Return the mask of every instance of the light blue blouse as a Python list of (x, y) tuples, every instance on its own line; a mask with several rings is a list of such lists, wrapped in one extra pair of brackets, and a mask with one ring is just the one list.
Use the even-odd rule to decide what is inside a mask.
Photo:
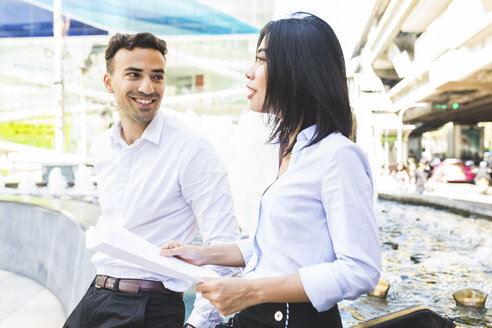
[[(266, 169), (273, 173), (263, 185), (258, 197), (256, 216), (249, 231), (251, 238), (237, 242), (246, 263), (243, 278), (249, 279), (280, 276), (299, 273), (306, 293), (314, 307), (321, 312), (329, 309), (342, 299), (355, 299), (363, 293), (371, 291), (378, 282), (380, 267), (380, 250), (377, 227), (373, 209), (373, 189), (370, 168), (365, 155), (358, 146), (339, 133), (333, 133), (314, 145), (304, 148), (314, 136), (316, 126), (312, 126), (300, 132), (292, 153), (287, 171), (277, 179), (278, 171), (278, 161), (272, 161)], [(277, 159), (279, 145), (271, 147)]]

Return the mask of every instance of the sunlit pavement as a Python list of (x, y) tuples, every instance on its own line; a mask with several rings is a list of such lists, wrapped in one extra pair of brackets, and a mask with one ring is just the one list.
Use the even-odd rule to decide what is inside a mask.
[(490, 187), (487, 194), (480, 193), (476, 185), (468, 183), (445, 183), (435, 182), (433, 191), (427, 191), (426, 194), (442, 197), (472, 201), (476, 202), (487, 203), (492, 204), (492, 190)]
[(0, 270), (0, 328), (45, 328), (62, 327), (65, 317), (61, 305), (56, 297), (50, 291), (34, 281), (7, 271)]
[[(426, 195), (447, 198), (471, 201), (476, 202), (492, 204), (492, 188), (489, 188), (487, 194), (481, 193), (476, 185), (469, 183), (446, 183), (429, 181), (426, 187), (427, 190), (422, 195)], [(402, 186), (397, 185), (392, 176), (383, 176), (376, 183), (378, 191), (402, 191)], [(410, 194), (414, 192), (406, 191)]]
[(397, 184), (392, 176), (381, 176), (375, 183), (377, 192), (380, 198), (427, 206), (434, 206), (439, 208), (443, 208), (458, 212), (462, 214), (487, 218), (492, 219), (492, 188), (488, 190), (487, 194), (481, 193), (476, 185), (468, 183), (444, 183), (431, 181), (426, 187), (427, 190), (421, 194), (412, 191), (412, 186)]

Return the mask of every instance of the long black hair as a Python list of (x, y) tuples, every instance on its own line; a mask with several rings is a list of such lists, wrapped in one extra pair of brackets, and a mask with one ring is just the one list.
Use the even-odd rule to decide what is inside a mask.
[[(307, 146), (315, 144), (333, 132), (337, 131), (349, 138), (352, 128), (352, 116), (349, 103), (345, 65), (342, 49), (333, 30), (325, 21), (314, 15), (302, 12), (297, 12), (288, 18), (269, 22), (261, 31), (257, 46), (266, 38), (267, 86), (262, 112), (271, 113), (269, 120), (272, 130), (268, 142), (272, 142), (278, 135), (280, 143), (284, 145), (288, 144), (290, 136), (307, 127), (316, 124), (316, 133)], [(293, 145), (289, 145), (284, 152), (284, 156), (291, 152)]]

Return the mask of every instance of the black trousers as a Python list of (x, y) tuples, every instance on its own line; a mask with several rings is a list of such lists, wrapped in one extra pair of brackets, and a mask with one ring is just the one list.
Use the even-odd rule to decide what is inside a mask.
[(340, 314), (336, 305), (327, 311), (319, 312), (313, 307), (311, 303), (266, 303), (250, 307), (238, 313), (226, 323), (219, 324), (215, 328), (306, 328), (310, 327), (323, 328), (342, 328), (342, 324)]
[(167, 295), (162, 293), (146, 290), (141, 290), (135, 294), (126, 293), (115, 290), (111, 290), (95, 287), (93, 282), (84, 296), (68, 318), (63, 327), (66, 328), (134, 328), (138, 327), (167, 328), (182, 328), (184, 323), (185, 309), (184, 303), (182, 297), (176, 294), (171, 294)]

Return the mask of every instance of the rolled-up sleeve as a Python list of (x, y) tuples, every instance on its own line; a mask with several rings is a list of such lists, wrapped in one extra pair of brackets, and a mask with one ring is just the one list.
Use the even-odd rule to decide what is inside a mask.
[[(187, 165), (181, 169), (180, 179), (183, 196), (192, 207), (193, 211), (204, 245), (235, 243), (239, 238), (239, 228), (234, 213), (232, 196), (226, 170), (220, 157), (208, 142), (204, 141), (196, 145), (195, 150), (189, 149), (190, 158)], [(197, 293), (193, 311), (188, 319), (189, 323), (198, 328), (206, 328), (213, 327), (224, 319), (207, 299), (202, 298), (200, 293)], [(240, 273), (240, 268), (216, 266), (208, 266), (222, 276), (230, 276)]]
[(241, 253), (245, 263), (248, 263), (252, 256), (253, 252), (253, 245), (251, 237), (246, 239), (244, 239), (237, 242), (236, 243)]
[(371, 173), (365, 156), (357, 146), (352, 145), (339, 148), (330, 160), (328, 169), (322, 183), (321, 198), (326, 215), (327, 225), (335, 256), (333, 261), (305, 267), (298, 269), (306, 293), (314, 307), (319, 311), (326, 311), (343, 299), (355, 299), (364, 293), (371, 291), (378, 282), (380, 270), (380, 248), (377, 227), (373, 209), (374, 202)]

